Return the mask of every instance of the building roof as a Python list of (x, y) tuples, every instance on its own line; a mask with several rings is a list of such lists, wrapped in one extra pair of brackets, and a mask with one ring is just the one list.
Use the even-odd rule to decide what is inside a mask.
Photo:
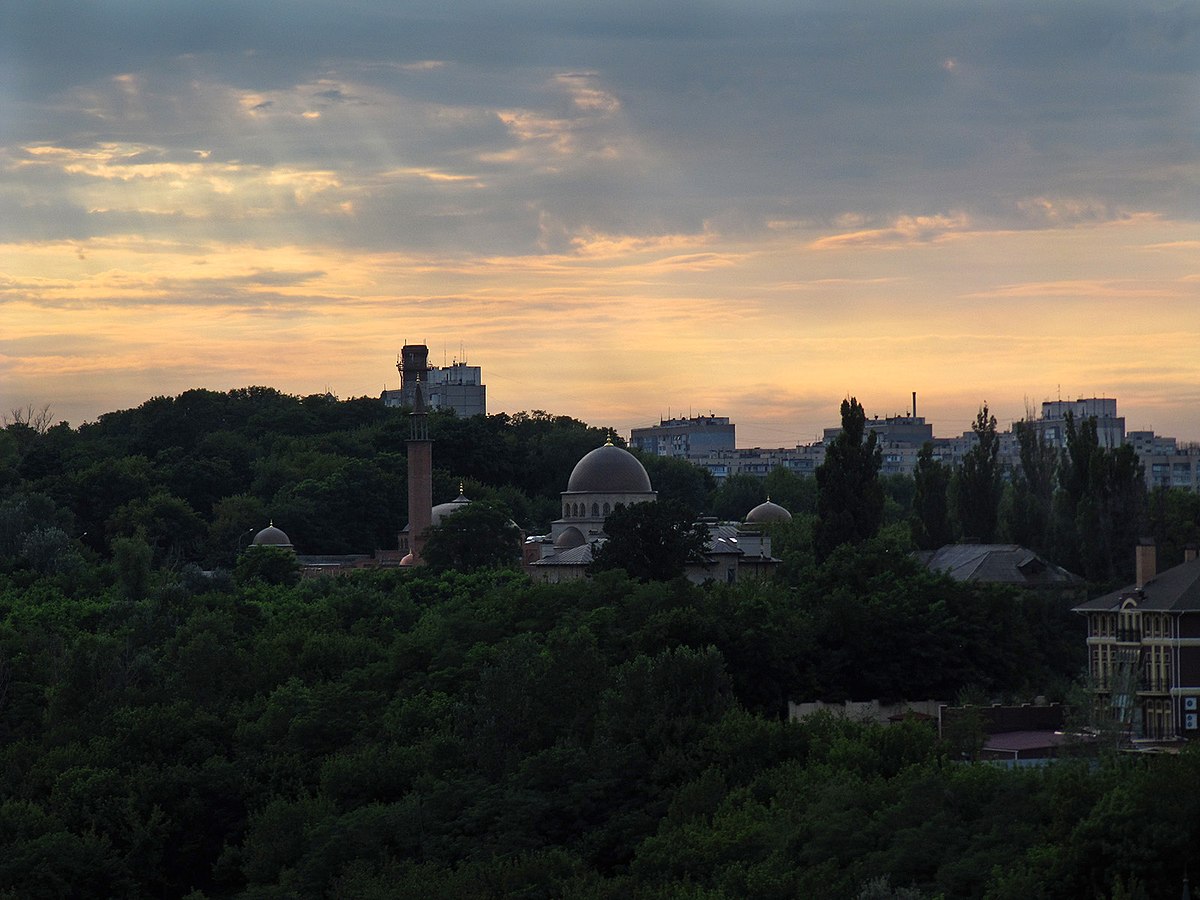
[(579, 460), (569, 478), (566, 492), (585, 493), (652, 493), (652, 487), (648, 474), (639, 460), (626, 450), (614, 445), (610, 442), (589, 452)]
[(1082, 584), (1082, 579), (1045, 559), (1030, 549), (1013, 544), (950, 544), (932, 552), (917, 555), (931, 570), (944, 572), (956, 581), (1006, 584), (1025, 587), (1074, 586)]
[(754, 508), (745, 516), (745, 522), (751, 524), (762, 524), (792, 521), (792, 516), (788, 510), (768, 499)]
[(588, 543), (563, 551), (554, 555), (531, 562), (529, 566), (584, 566), (592, 563), (592, 548)]
[(472, 502), (462, 494), (462, 487), (460, 484), (460, 493), (455, 499), (432, 507), (431, 514), (431, 525), (440, 525), (446, 517), (458, 512)]
[(291, 548), (293, 545), (285, 532), (274, 526), (272, 522), (268, 527), (263, 529), (256, 534), (252, 541), (253, 545), (260, 546), (275, 546), (285, 548)]
[(1025, 731), (1003, 732), (988, 735), (982, 748), (986, 751), (1016, 753), (1038, 750), (1046, 750), (1059, 747), (1070, 742), (1072, 737), (1060, 731)]
[(581, 546), (586, 543), (586, 539), (580, 529), (574, 526), (568, 526), (553, 542), (555, 547), (562, 549), (570, 549)]
[(1134, 599), (1139, 610), (1174, 612), (1200, 611), (1200, 558), (1180, 564), (1149, 579), (1140, 590), (1133, 584), (1079, 605), (1073, 609), (1081, 612), (1118, 610), (1126, 599)]

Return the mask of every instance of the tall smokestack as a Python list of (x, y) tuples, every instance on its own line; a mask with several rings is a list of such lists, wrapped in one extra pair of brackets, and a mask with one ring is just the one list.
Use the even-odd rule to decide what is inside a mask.
[(917, 392), (913, 390), (912, 395), (912, 415), (914, 419), (917, 417)]

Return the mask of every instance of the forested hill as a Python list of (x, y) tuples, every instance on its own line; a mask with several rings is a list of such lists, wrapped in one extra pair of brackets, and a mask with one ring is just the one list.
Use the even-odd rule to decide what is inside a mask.
[[(876, 728), (819, 716), (796, 724), (783, 720), (788, 699), (1069, 699), (1083, 664), (1082, 624), (1069, 599), (959, 583), (923, 569), (909, 553), (914, 497), (926, 512), (934, 479), (881, 479), (871, 442), (848, 437), (819, 483), (777, 470), (764, 481), (731, 478), (718, 491), (707, 474), (680, 461), (645, 459), (654, 487), (682, 513), (739, 517), (769, 493), (797, 515), (773, 532), (780, 577), (731, 586), (639, 581), (618, 569), (567, 585), (535, 585), (516, 571), (371, 570), (294, 583), (295, 560), (278, 580), (237, 551), (272, 517), (305, 553), (365, 552), (391, 546), (406, 518), (405, 413), (370, 399), (297, 398), (255, 388), (159, 398), (76, 429), (25, 417), (0, 434), (0, 897), (575, 897), (1126, 898), (1176, 895), (1183, 870), (1200, 871), (1200, 756), (1067, 762), (1034, 772), (968, 764), (980, 737), (970, 730), (941, 742), (926, 722)], [(577, 420), (537, 413), (466, 418), (432, 414), (436, 501), (465, 491), (534, 529), (553, 519), (573, 464), (607, 436)]]
[[(377, 548), (395, 548), (397, 534), (407, 521), (405, 441), (409, 434), (408, 413), (370, 398), (339, 401), (325, 394), (298, 398), (267, 388), (253, 387), (222, 393), (194, 389), (174, 398), (157, 397), (132, 410), (109, 413), (75, 430), (63, 424), (40, 430), (23, 423), (0, 430), (0, 486), (50, 498), (58, 509), (48, 522), (104, 554), (113, 538), (142, 532), (154, 547), (156, 560), (232, 567), (235, 551), (249, 540), (246, 531), (264, 527), (271, 518), (284, 528), (302, 553), (370, 553)], [(435, 442), (435, 500), (453, 499), (461, 479), (473, 499), (491, 499), (507, 507), (522, 526), (545, 523), (556, 516), (558, 498), (577, 459), (604, 442), (605, 432), (568, 417), (537, 412), (459, 419), (450, 414), (431, 414), (429, 427)]]
[(758, 581), (732, 587), (634, 582), (615, 572), (570, 585), (533, 585), (514, 571), (463, 575), (381, 569), (287, 586), (216, 584), (192, 570), (159, 572), (139, 600), (100, 574), (87, 589), (59, 577), (0, 578), (0, 892), (11, 897), (677, 897), (1115, 897), (1132, 884), (1169, 897), (1200, 839), (1200, 756), (1059, 764), (1049, 769), (1012, 771), (961, 763), (978, 739), (968, 733), (940, 744), (931, 725), (866, 726), (822, 716), (797, 724), (780, 720), (780, 705), (789, 696), (942, 696), (967, 687), (984, 696), (1062, 681), (1077, 667), (1078, 655), (1062, 656), (1065, 615), (1060, 605), (962, 585), (931, 575), (876, 542), (835, 553), (801, 590)]

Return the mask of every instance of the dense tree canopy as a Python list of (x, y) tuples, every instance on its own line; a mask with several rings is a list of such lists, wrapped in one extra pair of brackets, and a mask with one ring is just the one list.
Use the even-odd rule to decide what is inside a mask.
[(483, 568), (513, 567), (520, 561), (520, 549), (521, 531), (512, 520), (507, 510), (483, 501), (475, 501), (446, 517), (440, 524), (431, 526), (426, 533), (426, 539), (422, 554), (425, 562), (434, 569), (441, 570), (449, 569), (468, 572)]
[(592, 570), (622, 569), (632, 577), (644, 581), (666, 581), (683, 575), (687, 564), (702, 562), (707, 539), (707, 530), (696, 522), (685, 506), (669, 500), (628, 505), (619, 504), (605, 520), (606, 541), (594, 551)]
[(1135, 764), (1122, 760), (1030, 771), (958, 764), (927, 723), (872, 727), (824, 715), (794, 724), (779, 718), (788, 699), (948, 694), (972, 685), (992, 696), (1028, 697), (1076, 671), (1084, 644), (1065, 603), (960, 584), (928, 572), (879, 541), (840, 549), (801, 586), (638, 583), (615, 571), (569, 585), (534, 585), (516, 573), (363, 572), (284, 587), (247, 577), (240, 586), (195, 572), (152, 571), (140, 599), (127, 599), (114, 572), (99, 571), (91, 588), (53, 576), (0, 575), (0, 652), (6, 682), (0, 717), (0, 822), (6, 838), (0, 889), (18, 896), (421, 896), (674, 896), (701, 888), (706, 896), (852, 896), (887, 883), (917, 896), (1104, 896), (1135, 879), (1160, 895), (1172, 888), (1200, 845), (1200, 757), (1192, 753)]
[[(457, 534), (446, 571), (375, 570), (296, 582), (295, 558), (276, 548), (245, 549), (255, 531), (283, 509), (311, 553), (391, 541), (405, 518), (405, 413), (371, 401), (287, 397), (264, 387), (159, 398), (80, 428), (14, 422), (0, 432), (0, 703), (0, 895), (258, 897), (759, 896), (1062, 898), (1176, 894), (1182, 872), (1200, 863), (1200, 755), (1007, 770), (959, 762), (959, 746), (918, 721), (875, 727), (828, 716), (786, 722), (788, 700), (1068, 696), (1087, 646), (1068, 600), (958, 583), (916, 565), (906, 551), (907, 516), (923, 503), (916, 481), (878, 478), (879, 456), (855, 401), (843, 405), (853, 437), (838, 443), (814, 501), (813, 482), (775, 472), (764, 485), (795, 517), (770, 529), (785, 566), (778, 580), (701, 586), (673, 577), (694, 547), (693, 509), (710, 487), (677, 465), (653, 463), (666, 502), (629, 507), (608, 528), (653, 554), (619, 553), (620, 567), (568, 585), (541, 585), (470, 555), (488, 542)], [(461, 419), (434, 413), (435, 495), (449, 499), (460, 479), (492, 534), (501, 505), (521, 524), (548, 524), (574, 462), (605, 437), (581, 422), (539, 413)], [(1055, 509), (1079, 534), (1088, 502), (1116, 516), (1133, 497), (1128, 460), (1086, 449), (1087, 431), (1054, 487), (1074, 504)], [(1155, 529), (1196, 525), (1195, 505), (1172, 493), (1154, 494)], [(855, 511), (843, 539), (826, 530), (820, 564), (813, 553), (814, 509), (835, 525), (838, 495)]]

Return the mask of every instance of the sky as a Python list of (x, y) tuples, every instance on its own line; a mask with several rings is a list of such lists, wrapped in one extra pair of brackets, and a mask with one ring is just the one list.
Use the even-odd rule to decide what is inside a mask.
[(817, 439), (849, 395), (875, 416), (908, 412), (912, 394), (940, 437), (964, 432), (983, 402), (1006, 424), (1047, 399), (1116, 396), (1128, 426), (1200, 441), (1200, 5), (1193, 2), (781, 2), (289, 0), (6, 0), (0, 12), (0, 414), (33, 405), (75, 425), (159, 395), (260, 384), (298, 395), (374, 396), (399, 384), (394, 362), (403, 343), (428, 343), (432, 360), (482, 366), (490, 412), (542, 409), (622, 431), (680, 413), (729, 415), (740, 446), (784, 447)]

